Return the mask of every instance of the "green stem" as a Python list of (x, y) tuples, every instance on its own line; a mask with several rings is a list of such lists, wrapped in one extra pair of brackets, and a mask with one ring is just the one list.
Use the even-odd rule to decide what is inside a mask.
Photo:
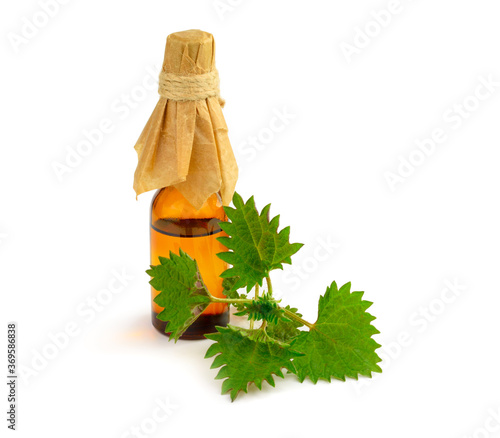
[[(259, 286), (258, 282), (255, 286), (255, 300), (257, 300), (259, 296)], [(254, 328), (254, 320), (252, 319), (250, 319), (250, 329), (253, 330)]]
[(221, 298), (215, 297), (211, 295), (210, 298), (211, 301), (215, 303), (228, 303), (226, 304), (240, 303), (244, 304), (246, 303), (250, 303), (253, 301), (250, 299), (243, 299)]
[(268, 287), (268, 294), (272, 296), (273, 291), (272, 286), (271, 280), (269, 276), (264, 277), (266, 278), (266, 282)]
[(286, 315), (293, 319), (294, 319), (299, 322), (306, 326), (310, 329), (315, 329), (314, 324), (312, 324), (298, 316), (297, 314), (285, 308), (281, 307), (281, 309), (283, 309)]
[(267, 325), (267, 321), (265, 320), (263, 320), (261, 327), (260, 326), (259, 330), (264, 331)]

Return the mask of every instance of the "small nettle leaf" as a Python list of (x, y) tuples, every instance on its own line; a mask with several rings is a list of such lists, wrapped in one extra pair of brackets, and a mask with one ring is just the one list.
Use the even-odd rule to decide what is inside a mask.
[(247, 330), (229, 325), (227, 328), (217, 327), (218, 333), (204, 335), (215, 342), (208, 348), (205, 358), (216, 356), (211, 367), (216, 368), (222, 367), (217, 374), (216, 379), (226, 379), (222, 385), (222, 394), (230, 393), (231, 400), (234, 401), (240, 391), (247, 392), (249, 384), (254, 383), (258, 389), (262, 389), (262, 382), (267, 381), (271, 386), (275, 386), (273, 375), (284, 378), (282, 368), (294, 373), (295, 370), (292, 360), (302, 355), (266, 336), (261, 339), (257, 337), (258, 330)]
[[(292, 319), (287, 320), (282, 318), (277, 321), (277, 322), (269, 324), (266, 329), (269, 336), (281, 342), (285, 343), (289, 343), (302, 332), (297, 328), (304, 326), (302, 323)], [(297, 315), (298, 317), (302, 317), (297, 308), (291, 308), (288, 304), (285, 309)]]
[[(240, 293), (236, 290), (234, 290), (234, 286), (238, 281), (240, 277), (232, 277), (228, 278), (224, 278), (222, 282), (223, 292), (223, 296), (224, 294), (227, 298), (236, 299), (246, 299), (248, 295), (244, 293)], [(242, 311), (245, 306), (239, 303), (234, 303), (231, 305), (235, 306), (238, 311)]]
[(331, 381), (331, 377), (342, 380), (348, 377), (357, 379), (360, 374), (371, 378), (371, 372), (382, 372), (377, 363), (381, 361), (375, 350), (381, 346), (371, 337), (380, 332), (370, 323), (376, 318), (365, 311), (373, 304), (362, 300), (363, 292), (350, 292), (350, 282), (339, 289), (334, 281), (324, 295), (319, 298), (318, 320), (309, 331), (302, 331), (292, 344), (293, 349), (306, 354), (294, 360), (298, 377), (301, 382), (308, 376), (315, 384), (320, 379)]
[(277, 323), (280, 319), (289, 322), (291, 321), (284, 315), (284, 310), (279, 307), (277, 301), (273, 299), (271, 295), (267, 294), (263, 294), (249, 303), (242, 305), (242, 309), (237, 313), (234, 314), (238, 316), (243, 316), (247, 315), (249, 319), (256, 320), (254, 321), (264, 320), (271, 323)]
[[(231, 297), (231, 294), (234, 293), (234, 287), (237, 282), (238, 282), (239, 278), (240, 277), (230, 277), (228, 278), (224, 278), (222, 282), (223, 291), (225, 296)], [(237, 294), (236, 294), (236, 295), (240, 296)]]
[(239, 277), (233, 286), (233, 290), (246, 287), (248, 292), (257, 284), (262, 285), (263, 279), (268, 276), (270, 271), (276, 269), (282, 269), (284, 263), (291, 264), (291, 256), (301, 248), (303, 244), (289, 242), (290, 227), (287, 227), (278, 232), (279, 216), (274, 217), (270, 222), (269, 217), (270, 204), (265, 207), (259, 215), (252, 197), (245, 203), (239, 194), (235, 193), (233, 199), (234, 208), (225, 207), (225, 211), (230, 222), (221, 222), (220, 225), (229, 237), (221, 237), (217, 239), (231, 251), (216, 254), (223, 260), (233, 265), (220, 276), (224, 278), (233, 277)]
[(163, 321), (167, 321), (166, 332), (171, 333), (170, 338), (176, 341), (210, 304), (210, 296), (201, 278), (196, 261), (180, 249), (179, 255), (170, 252), (170, 258), (159, 257), (160, 265), (152, 266), (150, 270), (146, 271), (152, 278), (150, 284), (160, 293), (155, 297), (154, 302), (165, 309), (156, 316)]

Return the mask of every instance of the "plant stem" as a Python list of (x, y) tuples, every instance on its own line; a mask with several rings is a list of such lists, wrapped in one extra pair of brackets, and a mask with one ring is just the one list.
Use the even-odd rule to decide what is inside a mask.
[[(257, 300), (259, 296), (259, 286), (258, 282), (255, 286), (255, 300)], [(254, 328), (254, 320), (252, 319), (250, 319), (250, 329), (253, 330)]]
[(245, 304), (245, 303), (249, 304), (253, 301), (250, 299), (244, 299), (220, 298), (212, 296), (210, 296), (210, 300), (215, 303), (228, 303), (226, 304), (240, 303)]
[(285, 308), (281, 307), (281, 309), (283, 309), (286, 315), (293, 319), (294, 319), (299, 322), (311, 329), (314, 329), (314, 325), (303, 319), (293, 312), (292, 312)]
[(269, 276), (264, 277), (266, 278), (266, 282), (268, 287), (268, 293), (271, 297), (273, 292), (271, 280)]

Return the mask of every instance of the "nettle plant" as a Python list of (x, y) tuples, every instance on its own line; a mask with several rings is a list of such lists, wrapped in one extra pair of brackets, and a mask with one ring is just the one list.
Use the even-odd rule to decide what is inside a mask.
[[(216, 255), (231, 265), (222, 275), (226, 298), (213, 297), (204, 283), (195, 260), (181, 250), (178, 255), (171, 252), (169, 258), (159, 257), (160, 264), (146, 271), (152, 278), (150, 283), (159, 293), (154, 301), (164, 309), (157, 318), (168, 323), (165, 331), (176, 341), (210, 303), (226, 303), (237, 308), (235, 315), (247, 316), (250, 321), (250, 329), (230, 325), (216, 328), (218, 332), (204, 336), (214, 342), (206, 353), (205, 358), (215, 357), (211, 368), (220, 368), (215, 379), (225, 379), (222, 385), (222, 394), (229, 393), (232, 401), (253, 382), (260, 390), (264, 381), (275, 387), (273, 375), (284, 378), (283, 369), (296, 375), (301, 383), (308, 377), (315, 384), (320, 378), (329, 381), (333, 378), (345, 381), (346, 377), (358, 379), (358, 375), (370, 377), (372, 372), (382, 372), (378, 364), (381, 360), (375, 351), (380, 345), (371, 337), (380, 332), (370, 323), (376, 318), (366, 311), (373, 303), (362, 299), (364, 292), (351, 292), (351, 283), (339, 287), (334, 281), (319, 299), (317, 320), (313, 323), (304, 320), (296, 308), (281, 305), (274, 297), (270, 274), (272, 270), (283, 269), (283, 264), (291, 264), (291, 258), (303, 245), (289, 242), (290, 227), (278, 231), (279, 215), (269, 220), (270, 205), (265, 206), (259, 215), (252, 197), (245, 203), (237, 193), (233, 199), (234, 208), (224, 207), (229, 221), (219, 223), (226, 236), (218, 238), (229, 250)], [(259, 328), (254, 327), (256, 321), (261, 321)], [(253, 297), (248, 295), (253, 288)]]

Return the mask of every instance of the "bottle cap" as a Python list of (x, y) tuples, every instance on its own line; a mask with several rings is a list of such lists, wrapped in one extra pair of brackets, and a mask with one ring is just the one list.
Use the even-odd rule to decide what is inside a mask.
[(163, 66), (163, 72), (184, 75), (195, 75), (207, 73), (215, 70), (215, 46), (213, 34), (199, 30), (188, 30), (170, 34), (167, 38)]

